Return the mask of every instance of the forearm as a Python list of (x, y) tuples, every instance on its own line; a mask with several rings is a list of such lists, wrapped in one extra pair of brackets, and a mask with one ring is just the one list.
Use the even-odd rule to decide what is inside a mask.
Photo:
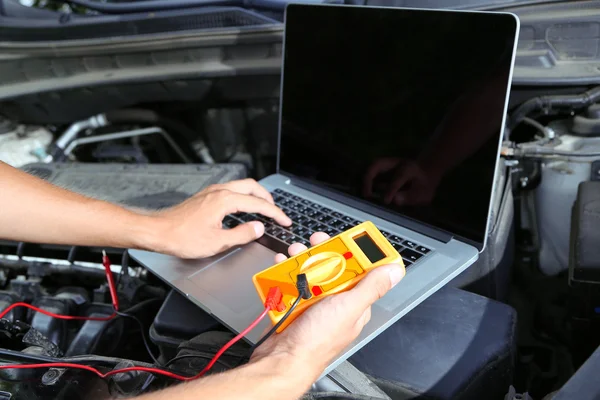
[(146, 247), (145, 243), (151, 241), (152, 229), (152, 219), (103, 201), (93, 199), (62, 189), (0, 162), (0, 238), (9, 240), (39, 243), (128, 248)]
[(318, 378), (319, 372), (308, 364), (303, 364), (282, 356), (270, 356), (250, 363), (244, 366), (222, 373), (213, 375), (190, 382), (177, 385), (167, 389), (140, 397), (135, 400), (163, 400), (173, 398), (179, 400), (213, 399), (228, 400), (237, 400), (241, 399), (254, 400), (295, 400), (301, 397), (310, 387), (314, 380)]

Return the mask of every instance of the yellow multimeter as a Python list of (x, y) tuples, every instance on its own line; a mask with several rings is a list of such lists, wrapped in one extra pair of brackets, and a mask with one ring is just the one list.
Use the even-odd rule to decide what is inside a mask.
[(296, 301), (299, 295), (296, 283), (298, 274), (305, 274), (312, 297), (300, 300), (296, 307), (276, 331), (280, 332), (311, 305), (328, 296), (348, 290), (355, 286), (369, 271), (379, 266), (392, 263), (399, 264), (404, 268), (401, 256), (371, 221), (366, 221), (299, 254), (254, 275), (253, 281), (262, 302), (266, 301), (269, 290), (274, 287), (279, 287), (283, 293), (282, 300), (285, 308), (281, 307), (281, 311), (275, 310), (269, 310), (269, 317), (274, 325), (278, 323)]

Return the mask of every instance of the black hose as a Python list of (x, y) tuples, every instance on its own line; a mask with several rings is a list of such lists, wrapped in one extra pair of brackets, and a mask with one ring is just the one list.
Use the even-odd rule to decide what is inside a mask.
[[(62, 358), (54, 357), (38, 354), (30, 354), (19, 351), (0, 348), (0, 359), (2, 359), (22, 363), (60, 363), (60, 362), (81, 364), (98, 366), (110, 368), (115, 368), (120, 363), (124, 361), (132, 361), (127, 359), (93, 355), (82, 355)], [(135, 365), (151, 367), (153, 364), (144, 362), (134, 361)]]
[(512, 113), (507, 125), (509, 133), (530, 114), (535, 111), (544, 110), (549, 110), (553, 108), (561, 108), (580, 109), (591, 105), (600, 100), (600, 85), (583, 93), (575, 95), (557, 95), (541, 96), (530, 99), (522, 104)]

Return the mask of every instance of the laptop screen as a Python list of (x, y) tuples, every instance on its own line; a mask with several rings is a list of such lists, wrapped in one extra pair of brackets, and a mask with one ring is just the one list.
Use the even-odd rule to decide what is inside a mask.
[(517, 19), (507, 14), (336, 6), (313, 6), (295, 4), (287, 8), (281, 111), (279, 170), (392, 212), (478, 243), (483, 243), (490, 205), (518, 25)]

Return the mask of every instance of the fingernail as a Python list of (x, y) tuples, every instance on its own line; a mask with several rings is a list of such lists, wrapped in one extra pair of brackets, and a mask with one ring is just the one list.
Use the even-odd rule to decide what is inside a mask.
[(261, 237), (263, 235), (264, 231), (264, 225), (261, 223), (257, 221), (256, 221), (251, 222), (251, 223), (254, 230), (257, 238)]
[(398, 267), (394, 267), (390, 269), (389, 274), (392, 288), (393, 287), (399, 283), (402, 279), (404, 276), (404, 272), (402, 268)]

